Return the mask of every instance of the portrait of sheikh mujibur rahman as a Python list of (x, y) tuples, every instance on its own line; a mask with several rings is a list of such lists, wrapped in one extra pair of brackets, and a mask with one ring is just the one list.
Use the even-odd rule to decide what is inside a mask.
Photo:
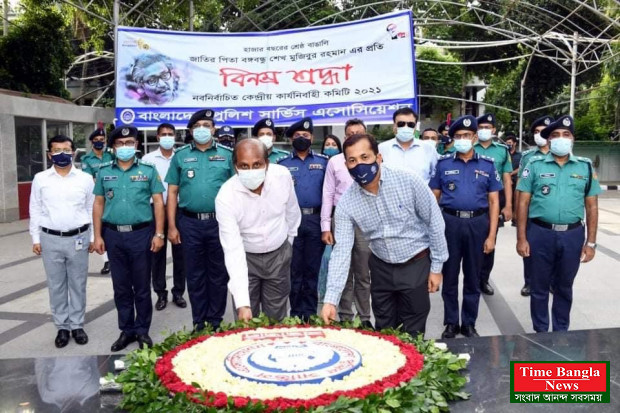
[(126, 91), (128, 96), (145, 104), (150, 104), (161, 105), (171, 101), (177, 97), (179, 85), (179, 76), (176, 72), (172, 60), (168, 57), (161, 54), (143, 54), (136, 57), (133, 64), (127, 69), (126, 78)]

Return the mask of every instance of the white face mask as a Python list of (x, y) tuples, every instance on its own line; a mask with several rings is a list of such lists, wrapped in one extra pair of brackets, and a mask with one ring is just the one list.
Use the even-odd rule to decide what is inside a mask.
[(541, 147), (547, 145), (547, 140), (543, 138), (542, 137), (540, 133), (536, 133), (534, 136), (534, 140), (537, 146)]
[(273, 139), (272, 135), (265, 134), (258, 136), (259, 141), (260, 141), (265, 145), (268, 150), (272, 148), (273, 144)]
[(480, 141), (484, 142), (489, 141), (492, 137), (492, 131), (489, 129), (479, 129), (477, 132), (478, 137)]
[(396, 138), (401, 142), (409, 142), (413, 140), (415, 135), (415, 130), (416, 129), (405, 126), (397, 128)]
[(264, 182), (266, 174), (266, 168), (261, 169), (241, 170), (236, 171), (238, 172), (239, 179), (244, 186), (250, 190), (254, 190), (260, 186)]

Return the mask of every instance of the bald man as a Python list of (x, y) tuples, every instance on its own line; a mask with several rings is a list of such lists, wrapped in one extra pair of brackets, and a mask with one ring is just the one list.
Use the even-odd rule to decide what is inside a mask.
[(292, 245), (301, 221), (301, 213), (298, 203), (291, 174), (286, 167), (269, 163), (269, 154), (263, 143), (255, 139), (247, 139), (238, 143), (233, 152), (233, 163), (237, 174), (228, 180), (221, 188), (215, 200), (216, 212), (220, 237), (225, 256), (225, 264), (230, 277), (228, 286), (233, 298), (239, 320), (247, 321), (262, 312), (271, 318), (281, 320), (287, 316), (287, 304), (290, 291), (290, 272), (292, 252)]

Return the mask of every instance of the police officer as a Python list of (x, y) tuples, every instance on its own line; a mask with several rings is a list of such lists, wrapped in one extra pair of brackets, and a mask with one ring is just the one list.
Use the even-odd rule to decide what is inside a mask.
[(222, 145), (231, 149), (233, 149), (236, 143), (235, 132), (233, 128), (227, 125), (222, 125), (217, 131), (215, 135), (218, 144)]
[[(95, 234), (94, 248), (100, 254), (107, 250), (109, 254), (115, 302), (118, 313), (118, 321), (121, 334), (117, 341), (112, 344), (111, 351), (115, 352), (125, 348), (132, 342), (137, 340), (140, 347), (152, 345), (152, 341), (148, 334), (151, 322), (152, 310), (150, 281), (151, 277), (151, 253), (161, 250), (164, 240), (164, 210), (162, 194), (164, 190), (161, 180), (154, 166), (137, 159), (135, 155), (138, 132), (134, 126), (122, 126), (115, 129), (110, 135), (108, 143), (115, 151), (116, 159), (101, 166), (96, 179), (94, 191), (93, 221)], [(150, 203), (152, 197), (153, 210)]]
[(275, 163), (279, 159), (288, 154), (288, 152), (277, 149), (272, 146), (276, 138), (276, 134), (275, 125), (272, 119), (268, 118), (263, 118), (254, 125), (251, 132), (253, 137), (258, 139), (267, 147), (269, 155), (269, 163)]
[[(438, 162), (436, 172), (429, 185), (438, 201), (443, 213), (449, 258), (443, 265), (443, 283), (442, 296), (444, 304), (444, 322), (445, 328), (441, 338), (454, 338), (459, 332), (467, 337), (478, 336), (475, 326), (479, 306), (480, 292), (478, 279), (483, 257), (495, 248), (496, 234), (499, 212), (499, 203), (498, 192), (502, 187), (492, 159), (476, 154), (472, 146), (476, 141), (477, 122), (473, 116), (467, 115), (456, 120), (449, 129), (449, 134), (454, 140), (457, 153), (442, 156)], [(459, 328), (459, 317), (458, 288), (461, 263), (463, 268), (463, 301), (461, 313), (461, 324)]]
[[(598, 194), (602, 192), (589, 158), (573, 156), (572, 149), (574, 138), (574, 122), (572, 116), (562, 116), (541, 131), (541, 137), (549, 141), (550, 153), (532, 157), (523, 170), (518, 185), (519, 195), (518, 215), (517, 252), (529, 262), (529, 267), (536, 270), (530, 275), (530, 308), (534, 331), (547, 332), (549, 328), (549, 288), (552, 281), (554, 286), (552, 310), (552, 331), (566, 331), (569, 327), (572, 298), (572, 286), (581, 262), (589, 262), (595, 255), (598, 218)], [(587, 236), (583, 227), (584, 209), (585, 213)]]
[[(507, 146), (499, 143), (493, 142), (492, 138), (496, 135), (495, 120), (495, 116), (490, 113), (477, 118), (478, 128), (478, 142), (474, 145), (474, 149), (478, 154), (486, 156), (494, 160), (496, 170), (502, 179), (503, 187), (499, 194), (500, 210), (500, 222), (502, 226), (504, 221), (508, 221), (512, 219), (512, 187), (511, 180), (512, 164), (510, 155)], [(481, 269), (480, 280), (480, 287), (482, 292), (488, 295), (493, 295), (494, 291), (489, 282), (489, 277), (494, 265), (495, 249), (489, 253), (484, 255)]]
[[(517, 183), (514, 187), (518, 187), (518, 177), (520, 177), (525, 166), (529, 161), (531, 157), (535, 156), (546, 155), (549, 151), (549, 145), (546, 139), (542, 138), (541, 133), (543, 129), (544, 129), (554, 121), (553, 117), (546, 115), (535, 120), (532, 124), (530, 130), (534, 138), (535, 147), (523, 152), (520, 161), (517, 176)], [(524, 285), (521, 290), (521, 295), (526, 297), (530, 295), (529, 276), (531, 271), (528, 269), (527, 264), (529, 260), (524, 259)], [(515, 202), (518, 206), (520, 190), (515, 190)]]
[(328, 161), (328, 157), (315, 152), (310, 149), (313, 139), (313, 123), (311, 118), (307, 117), (291, 125), (285, 132), (285, 136), (292, 140), (293, 151), (289, 155), (278, 160), (278, 164), (282, 165), (288, 168), (294, 180), (295, 189), (302, 215), (302, 221), (293, 244), (293, 252), (291, 270), (291, 290), (290, 294), (291, 316), (297, 316), (307, 321), (311, 315), (316, 314), (318, 303), (318, 293), (317, 288), (318, 278), (324, 246), (321, 240), (320, 215), (322, 198), (322, 190), (325, 172)]
[[(176, 151), (165, 179), (168, 184), (167, 214), (169, 226), (168, 237), (173, 244), (182, 243), (188, 294), (190, 300), (194, 329), (201, 330), (207, 322), (217, 329), (221, 323), (226, 306), (228, 277), (224, 261), (224, 255), (219, 238), (219, 229), (215, 214), (215, 198), (222, 184), (233, 175), (232, 160), (232, 151), (226, 147), (215, 143), (213, 137), (215, 131), (214, 110), (206, 109), (195, 112), (187, 123), (188, 134), (192, 136), (192, 142)], [(175, 220), (178, 206), (179, 210), (178, 229)]]
[(438, 130), (440, 141), (437, 148), (437, 152), (441, 155), (445, 154), (454, 153), (455, 152), (453, 139), (449, 135), (449, 126), (447, 122), (443, 122), (438, 126)]
[[(114, 155), (112, 150), (106, 147), (106, 138), (104, 128), (99, 127), (93, 131), (88, 138), (92, 146), (92, 150), (83, 156), (80, 161), (82, 170), (95, 178), (102, 164), (106, 164), (114, 160)], [(103, 253), (104, 265), (100, 272), (103, 275), (110, 273), (110, 268), (107, 253)]]

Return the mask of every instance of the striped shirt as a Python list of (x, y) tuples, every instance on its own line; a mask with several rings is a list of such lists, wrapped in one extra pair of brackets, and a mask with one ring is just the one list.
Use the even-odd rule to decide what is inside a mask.
[(335, 214), (336, 226), (335, 236), (336, 242), (330, 259), (325, 303), (338, 304), (348, 276), (354, 237), (354, 226), (358, 226), (369, 242), (372, 253), (383, 261), (394, 264), (406, 262), (424, 249), (430, 248), (431, 271), (439, 273), (448, 257), (447, 245), (444, 232), (445, 226), (441, 212), (433, 194), (423, 179), (416, 174), (409, 171), (389, 168), (381, 165), (380, 188), (376, 196), (356, 184), (352, 185), (339, 200)]

